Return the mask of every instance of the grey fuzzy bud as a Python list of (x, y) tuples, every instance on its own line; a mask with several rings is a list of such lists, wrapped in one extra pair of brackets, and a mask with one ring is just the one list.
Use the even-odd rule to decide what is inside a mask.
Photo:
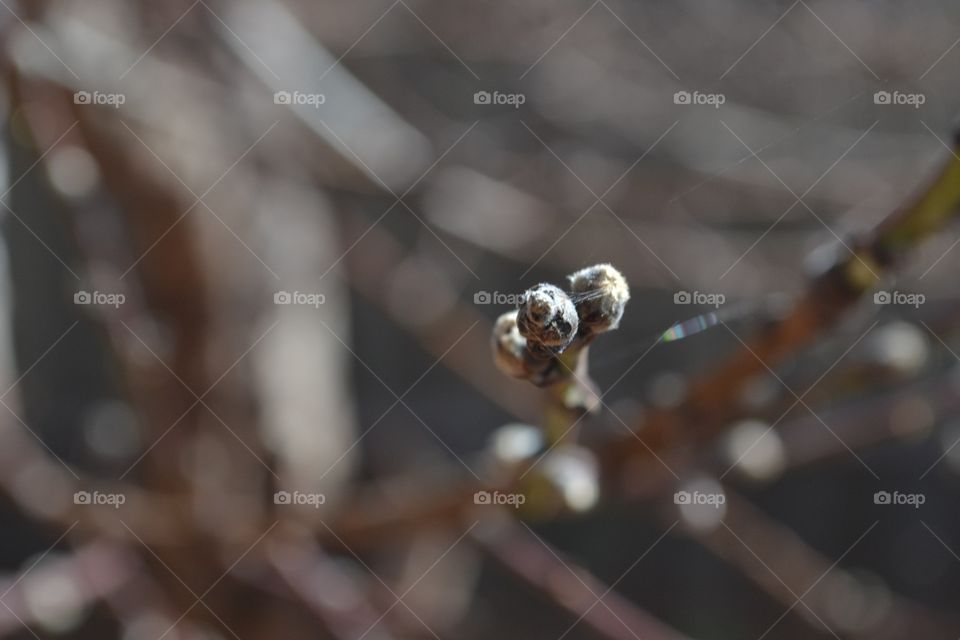
[(558, 353), (563, 351), (576, 336), (579, 326), (577, 310), (573, 302), (564, 291), (553, 285), (542, 283), (529, 289), (524, 293), (518, 309), (517, 324), (520, 333), (527, 341), (529, 349)]
[(575, 300), (581, 327), (594, 333), (598, 333), (617, 328), (624, 312), (626, 304), (630, 297), (629, 288), (625, 279), (619, 271), (609, 264), (598, 264), (578, 271), (568, 276), (573, 299)]

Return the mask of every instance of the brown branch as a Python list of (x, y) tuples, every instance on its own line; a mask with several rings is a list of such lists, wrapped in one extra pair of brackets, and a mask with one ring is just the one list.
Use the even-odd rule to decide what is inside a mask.
[(548, 595), (557, 606), (573, 614), (575, 623), (582, 622), (604, 637), (613, 640), (635, 640), (639, 637), (645, 640), (681, 640), (688, 637), (671, 628), (623, 596), (575, 562), (563, 558), (562, 554), (530, 531), (513, 521), (505, 519), (492, 524), (485, 531), (471, 533), (471, 537), (499, 563), (518, 577)]
[(781, 319), (773, 321), (725, 362), (692, 384), (688, 399), (679, 410), (654, 414), (635, 428), (645, 443), (633, 441), (617, 442), (605, 447), (602, 454), (607, 469), (616, 479), (623, 468), (638, 456), (649, 457), (648, 447), (658, 451), (673, 445), (701, 442), (711, 439), (747, 410), (739, 402), (745, 386), (753, 379), (784, 362), (832, 328), (875, 284), (878, 277), (896, 267), (906, 254), (954, 218), (960, 203), (960, 159), (955, 155), (947, 159), (939, 173), (919, 194), (885, 218), (872, 232), (852, 243), (852, 253), (838, 247), (838, 257), (832, 266), (813, 278), (804, 293)]
[(806, 543), (791, 529), (773, 520), (729, 488), (724, 487), (727, 509), (722, 525), (705, 532), (688, 532), (692, 537), (715, 555), (732, 565), (773, 599), (783, 604), (791, 614), (799, 616), (824, 637), (832, 637), (834, 633), (853, 638), (879, 638), (892, 640), (909, 636), (924, 637), (952, 637), (960, 623), (955, 616), (934, 612), (895, 594), (891, 595), (883, 612), (870, 622), (848, 620), (852, 629), (837, 620), (837, 611), (834, 600), (842, 590), (850, 599), (866, 603), (874, 601), (877, 596), (868, 592), (865, 586), (842, 567)]

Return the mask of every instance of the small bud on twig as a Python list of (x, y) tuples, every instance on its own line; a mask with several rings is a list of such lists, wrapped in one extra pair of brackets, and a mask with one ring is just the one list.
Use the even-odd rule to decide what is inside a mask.
[(625, 307), (630, 297), (629, 288), (623, 275), (610, 264), (598, 264), (578, 271), (568, 276), (572, 294), (578, 312), (581, 333), (599, 333), (617, 328), (624, 312)]
[(560, 353), (570, 344), (576, 335), (579, 327), (578, 313), (574, 303), (565, 292), (553, 285), (543, 283), (530, 288), (524, 293), (518, 310), (517, 325), (520, 333), (527, 341), (528, 349), (548, 353)]
[[(518, 310), (504, 314), (496, 321), (492, 337), (493, 354), (497, 367), (510, 376), (528, 380), (538, 386), (550, 386), (563, 380), (589, 390), (593, 389), (586, 371), (586, 348), (597, 334), (617, 328), (630, 295), (628, 285), (620, 272), (607, 263), (581, 269), (568, 277), (573, 292), (568, 294), (556, 286), (544, 283), (538, 284), (523, 293)], [(589, 408), (590, 403), (578, 401), (577, 405)]]

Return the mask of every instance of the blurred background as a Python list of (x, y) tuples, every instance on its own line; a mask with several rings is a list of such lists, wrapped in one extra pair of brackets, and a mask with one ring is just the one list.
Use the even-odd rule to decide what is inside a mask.
[[(0, 352), (0, 635), (11, 638), (221, 639), (593, 638), (957, 638), (960, 585), (960, 397), (956, 225), (913, 244), (894, 270), (864, 256), (857, 243), (955, 156), (952, 131), (960, 94), (952, 75), (960, 57), (960, 8), (945, 2), (527, 0), (523, 2), (220, 0), (0, 0), (3, 136)], [(590, 372), (603, 405), (559, 448), (535, 443), (548, 393), (496, 370), (489, 351), (492, 322), (527, 288), (606, 261), (623, 271), (633, 294), (620, 327), (591, 348)], [(736, 394), (716, 393), (712, 410), (687, 404), (698, 381), (730, 358), (750, 358), (749, 337), (785, 315), (818, 276), (842, 262), (880, 280), (805, 344), (744, 377)], [(724, 320), (679, 342), (656, 340), (671, 324), (713, 312)], [(486, 504), (473, 493), (508, 487), (514, 504)], [(534, 461), (518, 484), (503, 480), (516, 460)]]

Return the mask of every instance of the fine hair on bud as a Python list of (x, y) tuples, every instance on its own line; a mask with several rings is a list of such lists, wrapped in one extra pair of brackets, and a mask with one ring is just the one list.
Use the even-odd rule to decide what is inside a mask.
[(630, 296), (628, 284), (622, 274), (610, 264), (599, 264), (579, 270), (568, 276), (571, 290), (571, 298), (575, 301), (582, 333), (598, 333), (617, 328), (621, 319)]
[(530, 374), (526, 361), (526, 351), (527, 341), (520, 333), (517, 326), (517, 310), (503, 313), (497, 320), (494, 326), (491, 344), (493, 352), (495, 365), (504, 373), (516, 378), (529, 378)]
[(517, 312), (517, 325), (519, 332), (527, 341), (528, 349), (534, 351), (560, 353), (571, 343), (578, 331), (579, 325), (578, 312), (572, 300), (564, 291), (553, 285), (542, 283), (528, 289), (523, 295)]

